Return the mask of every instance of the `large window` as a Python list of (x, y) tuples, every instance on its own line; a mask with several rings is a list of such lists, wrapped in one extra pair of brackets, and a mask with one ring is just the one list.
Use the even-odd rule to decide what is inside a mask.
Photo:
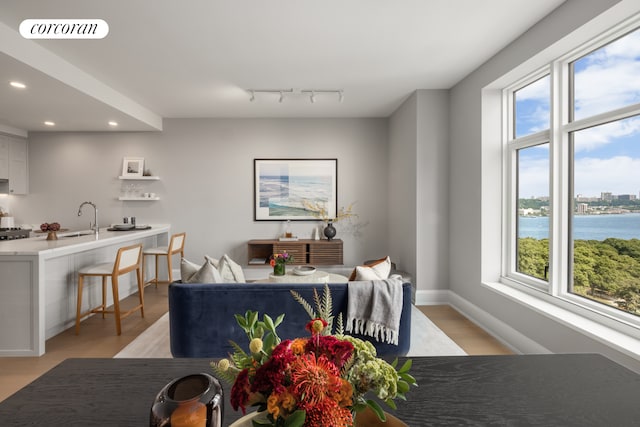
[(640, 29), (634, 28), (619, 29), (596, 43), (575, 51), (504, 90), (507, 142), (505, 146), (509, 175), (506, 216), (509, 224), (504, 246), (509, 261), (505, 273), (512, 281), (547, 292), (552, 296), (640, 325)]

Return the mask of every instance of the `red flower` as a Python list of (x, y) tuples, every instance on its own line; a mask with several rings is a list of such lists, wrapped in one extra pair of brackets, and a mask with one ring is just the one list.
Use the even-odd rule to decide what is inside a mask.
[(289, 364), (293, 362), (296, 358), (290, 348), (291, 340), (286, 340), (281, 343), (273, 350), (271, 358), (256, 370), (251, 386), (251, 392), (257, 392), (268, 395), (273, 391), (279, 394), (286, 390), (285, 381)]
[(305, 329), (311, 333), (312, 335), (316, 335), (320, 333), (323, 329), (327, 327), (328, 323), (324, 319), (320, 318), (315, 318), (306, 324)]
[(243, 369), (238, 375), (231, 389), (230, 402), (234, 410), (242, 409), (243, 414), (247, 413), (246, 412), (246, 405), (248, 401), (249, 397), (249, 388), (248, 369)]
[(353, 354), (354, 348), (353, 344), (347, 341), (343, 341), (331, 335), (329, 336), (319, 336), (314, 339), (308, 341), (305, 347), (305, 352), (313, 352), (318, 356), (324, 356), (340, 370)]

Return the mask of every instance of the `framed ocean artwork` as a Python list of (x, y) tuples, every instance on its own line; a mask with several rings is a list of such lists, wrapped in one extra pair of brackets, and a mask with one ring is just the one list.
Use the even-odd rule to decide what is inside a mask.
[(276, 220), (323, 220), (335, 218), (337, 209), (337, 159), (254, 159), (254, 217), (255, 221)]

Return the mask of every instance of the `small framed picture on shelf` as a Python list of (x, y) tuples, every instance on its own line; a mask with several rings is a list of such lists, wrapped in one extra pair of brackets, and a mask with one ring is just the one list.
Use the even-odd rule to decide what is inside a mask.
[(140, 157), (124, 157), (123, 162), (122, 177), (142, 177), (144, 169), (144, 158)]

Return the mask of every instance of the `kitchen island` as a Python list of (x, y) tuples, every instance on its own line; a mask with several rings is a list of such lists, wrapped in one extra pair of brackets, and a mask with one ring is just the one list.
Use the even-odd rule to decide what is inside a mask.
[[(46, 240), (46, 235), (36, 237), (0, 242), (0, 356), (39, 356), (45, 353), (45, 340), (74, 325), (75, 321), (77, 296), (77, 271), (87, 265), (114, 260), (118, 249), (123, 246), (142, 243), (144, 248), (167, 245), (170, 225), (160, 224), (144, 230), (112, 231), (101, 229), (97, 236), (92, 233), (67, 232), (58, 234), (58, 240)], [(96, 281), (96, 286), (88, 285), (83, 293), (83, 307), (97, 306), (102, 299), (101, 288)], [(121, 299), (138, 291), (134, 276), (126, 275), (119, 281), (119, 293)], [(107, 305), (113, 304), (112, 296), (109, 291)]]

